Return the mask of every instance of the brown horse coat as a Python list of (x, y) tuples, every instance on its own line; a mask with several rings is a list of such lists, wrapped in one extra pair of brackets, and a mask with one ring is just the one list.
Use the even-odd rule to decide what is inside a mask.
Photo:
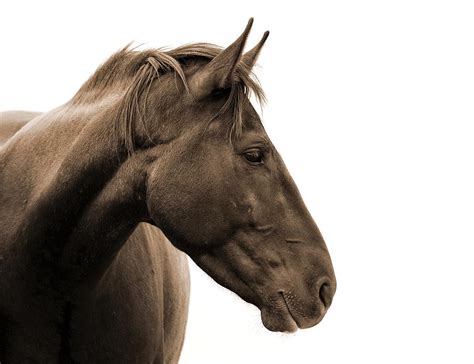
[[(6, 258), (11, 251), (7, 238), (24, 221), (4, 217), (11, 212), (24, 210), (24, 205), (13, 193), (15, 189), (4, 183), (10, 180), (13, 184), (34, 185), (35, 180), (19, 181), (15, 178), (9, 178), (2, 174), (2, 198), (1, 211), (0, 280), (3, 288), (0, 304), (0, 357), (13, 363), (33, 360), (37, 362), (50, 362), (75, 360), (79, 362), (126, 363), (177, 363), (183, 343), (189, 300), (189, 273), (185, 255), (172, 246), (168, 240), (159, 229), (146, 223), (139, 224), (112, 261), (97, 285), (73, 305), (56, 304), (45, 316), (44, 307), (35, 307), (35, 293), (26, 291), (29, 287), (22, 287), (22, 280), (8, 280), (15, 269), (14, 265), (22, 263), (21, 255), (16, 256), (14, 260)], [(0, 145), (5, 143), (21, 128), (41, 113), (15, 111), (0, 113)], [(40, 138), (29, 148), (39, 148), (43, 142)], [(0, 152), (0, 161), (4, 163), (6, 156)], [(8, 312), (14, 312), (17, 319), (12, 320)], [(20, 298), (26, 301), (27, 305), (18, 305)], [(28, 168), (26, 164), (16, 166), (21, 170)], [(22, 195), (26, 196), (30, 192), (22, 188)], [(42, 123), (39, 118), (31, 123)], [(33, 125), (26, 127), (37, 128)]]

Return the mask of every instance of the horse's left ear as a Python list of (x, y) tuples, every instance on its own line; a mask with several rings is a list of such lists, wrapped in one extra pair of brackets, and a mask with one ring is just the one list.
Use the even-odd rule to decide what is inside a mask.
[(237, 40), (219, 54), (201, 70), (191, 77), (188, 83), (191, 93), (196, 100), (202, 99), (209, 95), (215, 90), (229, 88), (233, 80), (234, 71), (242, 55), (247, 38), (253, 23), (253, 18), (250, 18), (244, 31)]

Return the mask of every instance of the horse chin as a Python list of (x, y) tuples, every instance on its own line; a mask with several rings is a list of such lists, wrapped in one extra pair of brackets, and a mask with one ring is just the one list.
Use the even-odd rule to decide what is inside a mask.
[(298, 330), (298, 325), (293, 317), (289, 311), (285, 312), (282, 310), (276, 310), (273, 308), (269, 308), (265, 307), (261, 309), (261, 317), (263, 325), (270, 331), (276, 332), (293, 333)]

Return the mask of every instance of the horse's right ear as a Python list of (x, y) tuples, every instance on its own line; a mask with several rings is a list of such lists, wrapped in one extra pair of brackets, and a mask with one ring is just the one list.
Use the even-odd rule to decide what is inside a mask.
[(269, 35), (269, 31), (266, 31), (263, 36), (262, 38), (256, 46), (242, 56), (242, 61), (247, 67), (249, 71), (252, 69), (256, 62), (261, 50), (267, 39)]
[(209, 96), (214, 90), (230, 88), (233, 81), (235, 69), (242, 55), (245, 44), (253, 23), (253, 18), (250, 18), (244, 31), (237, 40), (219, 54), (201, 70), (191, 77), (189, 81), (189, 88), (192, 95), (197, 101)]

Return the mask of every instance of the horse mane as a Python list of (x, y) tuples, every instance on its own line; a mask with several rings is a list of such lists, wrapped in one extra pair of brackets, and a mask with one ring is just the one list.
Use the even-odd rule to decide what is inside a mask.
[[(123, 92), (117, 111), (117, 129), (129, 154), (133, 153), (135, 124), (139, 122), (145, 125), (143, 118), (143, 111), (152, 82), (163, 74), (174, 72), (182, 82), (187, 93), (189, 91), (184, 71), (185, 66), (190, 59), (204, 59), (210, 61), (224, 49), (218, 46), (206, 43), (194, 43), (169, 50), (161, 49), (151, 49), (139, 51), (129, 45), (115, 53), (102, 65), (95, 72), (80, 88), (71, 101), (75, 105), (95, 102), (102, 97), (113, 92)], [(246, 64), (240, 61), (236, 68), (235, 76), (226, 102), (215, 118), (230, 110), (233, 114), (229, 130), (229, 135), (232, 140), (241, 134), (243, 127), (242, 115), (244, 102), (253, 94), (261, 105), (265, 102), (265, 95), (256, 77)]]

